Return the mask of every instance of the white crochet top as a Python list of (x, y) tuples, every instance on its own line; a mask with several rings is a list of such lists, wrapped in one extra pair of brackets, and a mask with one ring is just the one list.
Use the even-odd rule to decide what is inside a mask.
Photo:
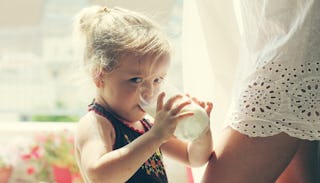
[(244, 0), (240, 0), (237, 7), (239, 11), (239, 23), (242, 40), (241, 55), (238, 86), (233, 101), (232, 108), (228, 122), (231, 127), (241, 132), (250, 136), (269, 136), (284, 132), (294, 137), (311, 140), (320, 140), (320, 0), (266, 0), (262, 1)]

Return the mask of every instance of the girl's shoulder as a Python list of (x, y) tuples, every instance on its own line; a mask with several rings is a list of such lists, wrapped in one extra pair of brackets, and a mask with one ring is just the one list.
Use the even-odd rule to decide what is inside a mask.
[(104, 127), (102, 128), (110, 127), (112, 129), (113, 127), (111, 122), (106, 118), (101, 115), (94, 112), (94, 111), (90, 111), (87, 113), (82, 117), (80, 119), (78, 122), (78, 127), (92, 128), (94, 126), (99, 127), (97, 128)]
[[(101, 136), (101, 139), (109, 140), (113, 141), (115, 138), (115, 131), (113, 126), (111, 122), (106, 118), (92, 111), (90, 111), (87, 113), (78, 121), (75, 133), (75, 141), (78, 141), (78, 143), (84, 143), (89, 140), (93, 138), (96, 138), (98, 134), (99, 135)], [(106, 137), (110, 137), (110, 139), (105, 139)]]

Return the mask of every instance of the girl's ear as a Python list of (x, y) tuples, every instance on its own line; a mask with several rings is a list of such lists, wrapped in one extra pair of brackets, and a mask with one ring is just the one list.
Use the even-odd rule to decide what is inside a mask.
[(98, 72), (100, 73), (94, 77), (94, 82), (97, 88), (103, 88), (104, 86), (104, 78), (105, 74), (104, 71), (100, 71), (102, 72)]

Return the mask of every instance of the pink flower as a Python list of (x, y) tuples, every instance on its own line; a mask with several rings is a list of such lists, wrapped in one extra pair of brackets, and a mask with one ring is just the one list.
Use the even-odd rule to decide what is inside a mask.
[(81, 177), (80, 173), (75, 173), (73, 174), (72, 175), (72, 179), (73, 181), (80, 180), (81, 180), (82, 177)]
[(40, 134), (35, 137), (38, 142), (43, 143), (47, 141), (47, 136), (44, 134)]
[(37, 146), (39, 145), (35, 146), (31, 149), (31, 153), (30, 154), (37, 159), (41, 158), (40, 157), (39, 152), (39, 146)]
[(27, 168), (27, 173), (28, 175), (32, 175), (35, 171), (34, 167), (31, 166)]
[(68, 142), (72, 144), (74, 143), (74, 138), (72, 136), (68, 138)]
[(28, 160), (32, 157), (31, 156), (30, 154), (25, 154), (21, 155), (21, 158), (24, 160)]

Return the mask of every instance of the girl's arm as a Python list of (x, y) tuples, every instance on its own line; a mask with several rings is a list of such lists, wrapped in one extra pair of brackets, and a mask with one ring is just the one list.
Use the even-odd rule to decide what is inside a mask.
[[(79, 160), (78, 160), (82, 170), (90, 181), (95, 183), (104, 182), (117, 182), (122, 183), (128, 180), (139, 168), (159, 147), (163, 143), (163, 138), (157, 135), (156, 133), (148, 132), (133, 141), (129, 144), (116, 150), (112, 150), (113, 140), (111, 140), (113, 135), (113, 128), (109, 121), (105, 119), (99, 119), (96, 122), (92, 121), (84, 122), (80, 121), (79, 123), (87, 123), (96, 124), (98, 125), (93, 125), (89, 128), (83, 128), (83, 131), (77, 135), (78, 142), (76, 146), (79, 151)], [(101, 129), (102, 125), (100, 126), (101, 123), (108, 124), (109, 128)]]
[[(204, 165), (204, 164), (208, 162), (211, 156), (213, 147), (212, 135), (211, 134), (210, 125), (199, 137), (191, 142), (187, 143), (175, 138), (173, 138), (169, 141), (161, 146), (161, 148), (166, 155), (183, 163), (187, 165), (195, 167)], [(206, 105), (202, 102), (195, 101), (206, 110), (209, 116), (212, 109), (212, 103), (207, 103), (207, 105)]]
[(208, 129), (207, 131), (203, 133), (200, 137), (188, 143), (175, 138), (173, 138), (161, 146), (161, 150), (165, 153), (165, 155), (171, 158), (190, 166), (195, 167), (201, 166), (208, 162), (211, 156), (213, 147), (212, 143), (211, 130)]
[(189, 162), (191, 166), (201, 166), (208, 162), (211, 156), (213, 149), (213, 144), (211, 132), (210, 127), (208, 127), (208, 129), (199, 137), (188, 144), (188, 148)]
[[(211, 131), (210, 126), (210, 122), (209, 125), (205, 131), (197, 138), (190, 143), (189, 142), (188, 149), (189, 159), (190, 165), (195, 166), (200, 166), (208, 162), (211, 156), (213, 148), (213, 143)], [(214, 105), (210, 102), (205, 103), (200, 101), (195, 98), (193, 98), (193, 100), (206, 110), (207, 114), (210, 119), (210, 114), (212, 110), (213, 106)]]

